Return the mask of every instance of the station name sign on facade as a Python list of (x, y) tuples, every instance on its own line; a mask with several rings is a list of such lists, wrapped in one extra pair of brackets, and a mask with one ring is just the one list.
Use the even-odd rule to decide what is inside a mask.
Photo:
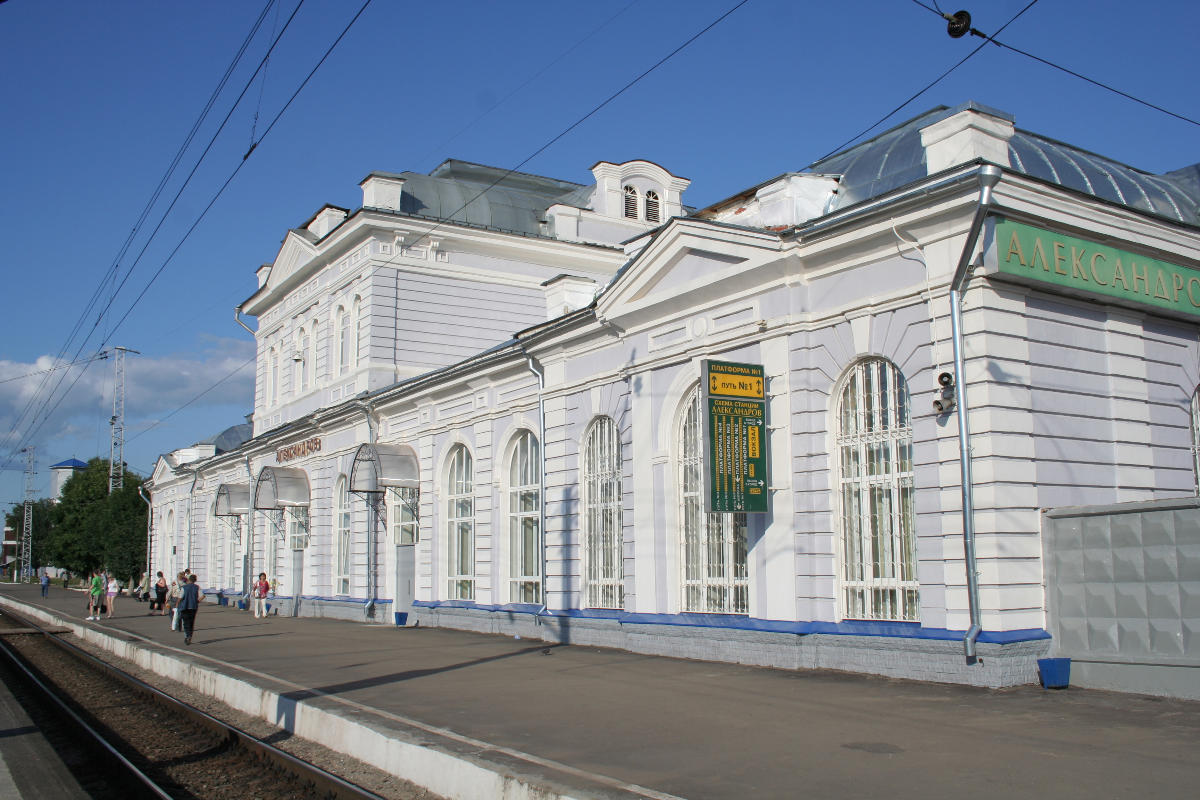
[(281, 464), (309, 455), (320, 452), (321, 450), (321, 441), (320, 437), (313, 437), (302, 441), (276, 449), (276, 462)]
[(734, 512), (763, 513), (768, 512), (765, 380), (763, 366), (707, 360), (702, 363), (705, 414), (704, 425), (705, 457), (704, 479), (707, 510), (713, 512)]
[(1055, 232), (997, 216), (994, 222), (994, 274), (1026, 283), (1051, 284), (1068, 293), (1093, 298), (1100, 296), (1110, 301), (1143, 308), (1147, 306), (1190, 319), (1200, 318), (1200, 271), (1128, 251)]

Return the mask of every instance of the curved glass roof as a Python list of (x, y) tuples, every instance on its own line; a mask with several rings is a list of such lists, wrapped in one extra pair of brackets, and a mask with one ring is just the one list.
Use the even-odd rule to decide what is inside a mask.
[[(1200, 165), (1161, 175), (1151, 174), (1058, 141), (1017, 129), (1009, 143), (1010, 168), (1027, 175), (1133, 208), (1192, 225), (1200, 225)], [(811, 165), (807, 171), (841, 174), (839, 193), (832, 198), (827, 211), (843, 208), (885, 193), (925, 177), (927, 173), (925, 151), (920, 138), (920, 129), (969, 108), (1011, 120), (1010, 115), (973, 103), (968, 103), (956, 108), (938, 107), (868, 141)]]

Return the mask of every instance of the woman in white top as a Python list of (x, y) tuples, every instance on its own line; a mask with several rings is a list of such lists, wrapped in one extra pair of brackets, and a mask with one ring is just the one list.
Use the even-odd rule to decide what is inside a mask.
[(106, 597), (107, 601), (107, 609), (106, 618), (112, 618), (114, 611), (116, 597), (120, 589), (118, 581), (112, 576), (110, 576), (107, 585)]

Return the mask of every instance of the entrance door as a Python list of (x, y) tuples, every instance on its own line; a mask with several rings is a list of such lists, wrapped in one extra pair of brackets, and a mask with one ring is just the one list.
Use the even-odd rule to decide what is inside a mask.
[(408, 488), (392, 488), (389, 493), (392, 504), (391, 511), (392, 531), (396, 547), (395, 595), (393, 605), (396, 625), (408, 625), (415, 597), (415, 569), (416, 547), (419, 537), (419, 528), (417, 514), (417, 490)]
[(291, 574), (292, 590), (293, 594), (292, 617), (300, 616), (301, 611), (304, 577), (304, 554), (309, 540), (309, 523), (308, 510), (305, 506), (291, 509), (288, 515), (288, 539), (292, 553)]

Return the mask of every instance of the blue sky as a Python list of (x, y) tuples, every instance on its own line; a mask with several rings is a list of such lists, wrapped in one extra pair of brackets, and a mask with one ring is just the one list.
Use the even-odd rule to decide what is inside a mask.
[[(7, 303), (0, 324), (0, 465), (21, 466), (12, 452), (36, 420), (40, 492), (47, 490), (49, 463), (108, 454), (112, 367), (107, 360), (65, 375), (70, 394), (38, 392), (41, 377), (19, 377), (49, 366), (114, 261), (123, 273), (146, 248), (106, 316), (87, 315), (82, 356), (94, 355), (103, 340), (141, 351), (127, 360), (126, 459), (134, 470), (148, 471), (159, 453), (195, 442), (242, 420), (252, 407), (252, 370), (244, 370), (184, 410), (162, 420), (252, 355), (251, 337), (233, 323), (233, 307), (253, 292), (255, 268), (273, 259), (284, 235), (327, 202), (353, 208), (362, 202), (358, 183), (370, 170), (427, 171), (448, 157), (511, 168), (736, 4), (737, 0), (679, 0), (417, 3), (374, 0), (248, 160), (223, 195), (170, 261), (167, 256), (360, 6), (360, 0), (306, 0), (185, 190), (181, 183), (298, 1), (273, 6), (125, 258), (116, 259), (149, 197), (267, 1), (9, 0), (0, 4), (0, 181), (0, 231)], [(803, 168), (869, 126), (978, 46), (980, 38), (950, 39), (941, 20), (910, 0), (861, 0), (855, 3), (752, 0), (521, 169), (583, 183), (596, 160), (650, 159), (693, 181), (684, 202), (701, 207), (781, 173)], [(872, 133), (876, 133), (933, 106), (975, 100), (1014, 114), (1018, 127), (1062, 140), (1155, 173), (1200, 162), (1200, 129), (991, 44)], [(1195, 30), (1200, 29), (1200, 7), (1192, 0), (1164, 0), (1149, 7), (1118, 0), (1041, 0), (998, 36), (1000, 40), (1194, 119), (1200, 119)], [(966, 6), (977, 29), (993, 34), (1029, 0), (939, 1), (946, 12)], [(22, 497), (20, 469), (0, 472), (0, 503)], [(176, 194), (180, 200), (152, 240), (148, 235)]]

